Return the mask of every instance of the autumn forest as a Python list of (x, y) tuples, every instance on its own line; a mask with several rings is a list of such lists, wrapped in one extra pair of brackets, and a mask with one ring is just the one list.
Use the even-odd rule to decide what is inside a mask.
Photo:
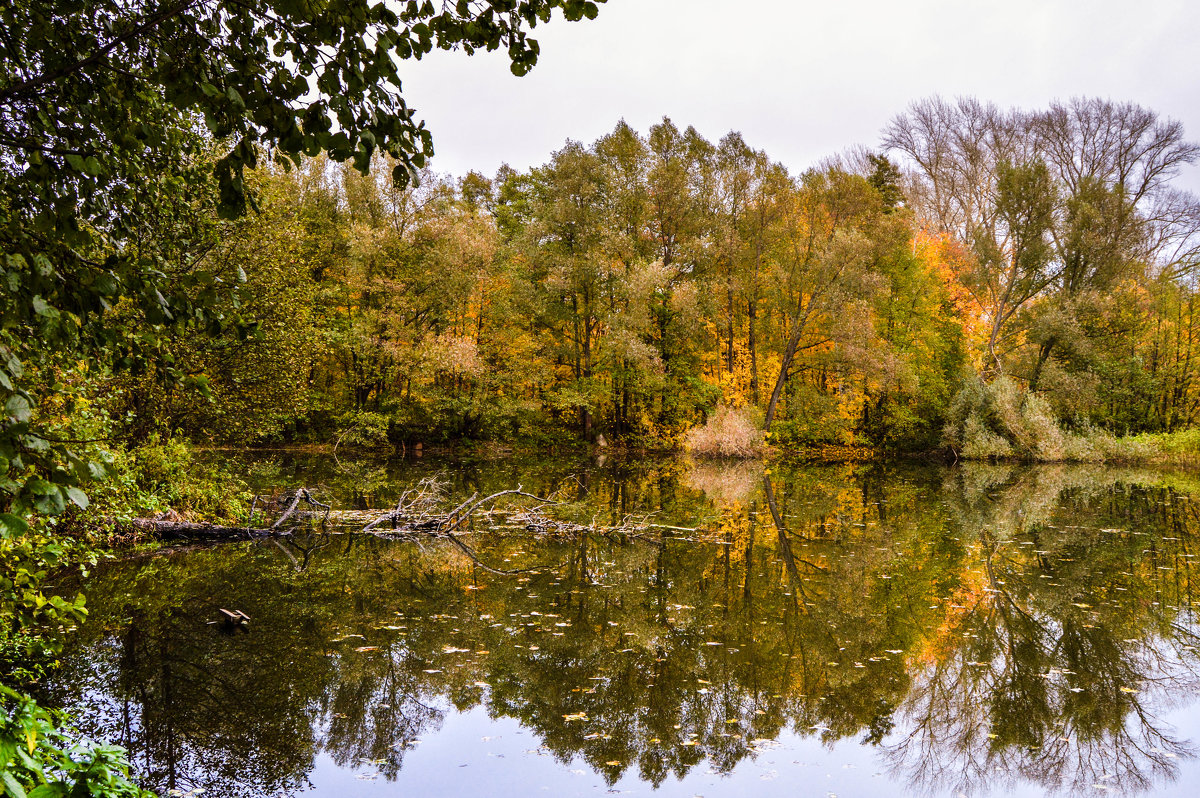
[(254, 175), (259, 211), (233, 223), (199, 219), (202, 242), (186, 264), (207, 291), (231, 286), (223, 300), (253, 328), (208, 339), (183, 332), (163, 344), (156, 357), (205, 384), (205, 393), (162, 386), (153, 368), (106, 391), (147, 432), (245, 444), (276, 440), (334, 440), (370, 448), (485, 440), (537, 444), (571, 440), (668, 449), (720, 413), (726, 425), (705, 440), (718, 447), (742, 425), (767, 431), (775, 447), (862, 446), (895, 451), (955, 450), (979, 456), (1032, 456), (1038, 459), (1099, 459), (1118, 450), (1107, 436), (1187, 430), (1200, 412), (1195, 305), (1200, 202), (1172, 181), (1200, 152), (1178, 125), (1136, 105), (1081, 99), (1032, 113), (1001, 109), (977, 100), (917, 102), (883, 131), (881, 150), (853, 149), (795, 175), (732, 132), (715, 143), (666, 119), (642, 133), (622, 123), (593, 143), (568, 142), (537, 169), (451, 178), (426, 169), (417, 185), (399, 190), (382, 160), (368, 177), (320, 158)]

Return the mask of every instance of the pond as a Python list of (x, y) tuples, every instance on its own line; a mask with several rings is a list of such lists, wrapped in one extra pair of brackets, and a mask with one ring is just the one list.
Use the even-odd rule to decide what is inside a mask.
[[(267, 458), (245, 466), (260, 486), (314, 484), (339, 507), (387, 507), (407, 484), (442, 473), (450, 498), (515, 486), (561, 500), (561, 514), (604, 525), (631, 519), (650, 525), (639, 536), (538, 536), (493, 530), (481, 519), (468, 537), (479, 563), (445, 540), (393, 541), (358, 535), (303, 534), (294, 539), (198, 547), (102, 564), (83, 583), (91, 614), (46, 690), (51, 700), (76, 712), (84, 731), (126, 746), (144, 783), (170, 794), (217, 796), (700, 795), (1193, 795), (1200, 780), (1198, 589), (1200, 482), (1185, 474), (1060, 467), (701, 464), (672, 461), (422, 461), (378, 465)], [(251, 622), (236, 630), (219, 622), (220, 608), (245, 612)]]

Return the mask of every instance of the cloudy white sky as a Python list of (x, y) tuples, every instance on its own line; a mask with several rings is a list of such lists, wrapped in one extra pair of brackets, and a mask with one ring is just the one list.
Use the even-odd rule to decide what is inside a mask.
[[(568, 24), (560, 18), (534, 32), (543, 50), (537, 67), (523, 79), (511, 76), (503, 54), (435, 53), (421, 62), (405, 64), (405, 96), (435, 134), (436, 170), (461, 175), (472, 168), (490, 175), (504, 161), (522, 169), (542, 163), (569, 138), (591, 143), (622, 118), (642, 132), (665, 115), (715, 141), (730, 130), (740, 130), (748, 142), (797, 172), (852, 144), (876, 145), (882, 126), (913, 100), (930, 95), (973, 95), (1005, 106), (1042, 107), (1053, 99), (1084, 95), (1134, 101), (1183, 122), (1190, 138), (1200, 141), (1200, 3), (1190, 0), (827, 0), (815, 3), (767, 0), (607, 0), (596, 20)], [(1185, 176), (1186, 187), (1200, 191), (1200, 168)]]

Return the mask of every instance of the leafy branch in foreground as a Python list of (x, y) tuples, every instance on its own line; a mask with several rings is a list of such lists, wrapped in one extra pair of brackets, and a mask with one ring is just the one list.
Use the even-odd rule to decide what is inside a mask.
[[(366, 172), (377, 150), (395, 159), (394, 180), (405, 185), (433, 152), (432, 138), (402, 96), (398, 63), (439, 49), (507, 50), (512, 71), (521, 76), (535, 64), (540, 49), (528, 32), (558, 9), (569, 21), (597, 16), (592, 0), (462, 0), (458, 3), (279, 0), (253, 4), (240, 0), (18, 0), (0, 7), (0, 349), (0, 508), (11, 511), (0, 532), (23, 532), (21, 517), (33, 512), (52, 515), (87, 500), (79, 485), (104, 474), (102, 464), (70, 444), (54, 443), (42, 405), (58, 383), (87, 363), (91, 378), (110, 370), (138, 372), (168, 326), (186, 326), (207, 335), (235, 327), (247, 336), (253, 328), (214, 308), (214, 301), (246, 277), (216, 274), (202, 264), (213, 243), (216, 217), (236, 218), (253, 202), (243, 171), (263, 157), (294, 163), (323, 152)], [(203, 385), (203, 379), (160, 359), (166, 379)]]
[(0, 786), (10, 798), (61, 798), (65, 796), (93, 796), (97, 798), (151, 798), (153, 794), (140, 788), (129, 780), (129, 768), (124, 749), (114, 746), (93, 744), (76, 738), (60, 729), (51, 714), (32, 699), (0, 684)]

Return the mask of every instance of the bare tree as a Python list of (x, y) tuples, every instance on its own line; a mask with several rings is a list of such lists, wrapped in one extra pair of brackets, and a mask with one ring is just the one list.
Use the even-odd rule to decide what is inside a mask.
[[(883, 146), (905, 157), (909, 167), (909, 202), (925, 225), (957, 237), (977, 253), (977, 269), (967, 277), (968, 286), (988, 312), (991, 329), (988, 341), (989, 370), (1002, 371), (1003, 345), (1015, 316), (1041, 297), (1051, 298), (1062, 318), (1072, 318), (1075, 302), (1089, 293), (1105, 291), (1121, 279), (1159, 273), (1178, 278), (1195, 271), (1200, 253), (1200, 202), (1170, 185), (1181, 169), (1200, 158), (1200, 146), (1185, 140), (1181, 124), (1134, 104), (1087, 98), (1055, 103), (1043, 111), (1003, 111), (968, 97), (952, 102), (932, 97), (915, 103), (884, 129)], [(1033, 390), (1043, 367), (1060, 341), (1053, 329), (1042, 338), (1030, 381)]]

